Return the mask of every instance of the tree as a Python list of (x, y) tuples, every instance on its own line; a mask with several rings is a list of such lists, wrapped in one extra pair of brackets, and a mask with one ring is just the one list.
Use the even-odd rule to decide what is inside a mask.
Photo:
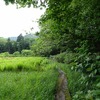
[(17, 42), (16, 40), (17, 44), (17, 47), (19, 52), (22, 53), (20, 52), (24, 49), (30, 49), (31, 42), (35, 39), (30, 39), (24, 38), (24, 35), (23, 37), (21, 33), (17, 38)]
[(5, 47), (7, 40), (1, 37), (0, 38), (0, 53), (5, 52)]
[(23, 41), (24, 39), (24, 38), (21, 33), (17, 38), (17, 42)]
[(38, 7), (42, 6), (45, 7), (47, 2), (49, 1), (47, 0), (4, 0), (7, 6), (10, 2), (12, 4), (16, 4), (22, 6), (20, 7), (24, 7), (28, 5), (28, 7), (32, 6), (33, 4), (34, 7)]
[(24, 49), (24, 38), (21, 33), (17, 38), (17, 47), (19, 52), (21, 53), (22, 49)]
[(9, 37), (7, 40), (6, 47), (6, 51), (10, 53), (11, 55), (13, 53), (13, 49), (11, 40), (10, 39)]

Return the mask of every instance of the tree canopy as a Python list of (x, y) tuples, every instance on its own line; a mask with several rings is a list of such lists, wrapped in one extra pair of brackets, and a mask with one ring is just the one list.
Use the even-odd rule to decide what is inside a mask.
[(37, 7), (44, 6), (45, 7), (48, 0), (4, 0), (7, 6), (10, 2), (12, 4), (16, 4), (21, 6), (22, 7), (27, 7), (25, 6), (31, 7), (32, 6)]

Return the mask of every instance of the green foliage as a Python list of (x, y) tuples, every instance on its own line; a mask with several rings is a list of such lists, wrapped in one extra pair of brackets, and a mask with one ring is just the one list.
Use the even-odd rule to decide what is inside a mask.
[(9, 52), (9, 54), (12, 54), (17, 51), (21, 53), (22, 50), (25, 49), (29, 50), (31, 45), (34, 44), (34, 38), (29, 39), (31, 38), (28, 39), (26, 36), (24, 39), (24, 35), (23, 37), (21, 33), (17, 38), (17, 40), (15, 41), (9, 39), (11, 38), (6, 39), (2, 38), (0, 38), (0, 53), (7, 52)]
[(90, 74), (89, 77), (95, 77), (96, 74), (97, 76), (100, 72), (100, 67), (99, 69), (100, 61), (100, 54), (95, 53), (93, 54), (89, 53), (85, 55), (85, 54), (82, 55), (81, 53), (80, 57), (79, 55), (76, 61), (77, 65), (77, 69), (81, 71), (86, 74)]
[[(99, 56), (100, 48), (99, 43), (100, 45), (100, 33), (99, 35), (100, 27), (100, 23), (98, 23), (100, 19), (99, 20), (100, 11), (99, 13), (100, 5), (99, 0), (76, 0), (70, 0), (66, 2), (66, 0), (61, 1), (53, 0), (55, 1), (50, 0), (48, 5), (48, 9), (47, 9), (45, 14), (40, 20), (40, 25), (42, 26), (41, 22), (42, 24), (43, 22), (46, 26), (46, 22), (49, 20), (55, 20), (55, 25), (57, 25), (57, 28), (53, 30), (58, 30), (57, 31), (59, 35), (56, 35), (55, 38), (57, 40), (58, 44), (54, 47), (58, 46), (61, 47), (60, 52), (63, 51), (69, 51), (78, 53), (75, 58), (72, 56), (71, 56), (68, 54), (67, 58), (65, 58), (66, 54), (61, 54), (54, 57), (60, 62), (64, 62), (64, 60), (66, 60), (65, 62), (67, 63), (71, 62), (70, 64), (71, 68), (78, 72), (78, 71), (81, 72), (81, 77), (80, 75), (79, 81), (81, 80), (80, 84), (84, 86), (82, 87), (87, 87), (82, 90), (80, 88), (73, 97), (73, 99), (78, 100), (87, 99), (96, 98), (94, 99), (98, 98), (96, 97), (90, 93), (89, 90), (92, 91), (98, 82), (98, 76), (100, 72), (99, 66), (100, 64)], [(51, 35), (54, 36), (55, 33), (55, 31), (53, 31), (53, 34), (49, 32), (51, 34), (47, 34), (49, 35), (46, 39)], [(56, 36), (59, 36), (58, 39)], [(49, 29), (49, 30), (51, 29), (52, 31), (52, 28)], [(78, 84), (79, 86), (79, 83), (75, 83)], [(92, 95), (90, 96), (89, 96), (90, 94)], [(70, 58), (73, 57), (72, 59)], [(87, 92), (87, 97), (86, 95)], [(47, 28), (48, 29), (48, 25)]]
[(60, 52), (60, 48), (59, 44), (60, 40), (60, 35), (58, 34), (58, 30), (57, 29), (59, 25), (57, 25), (55, 21), (51, 20), (46, 21), (45, 23), (41, 23), (41, 31), (38, 36), (40, 37), (36, 40), (36, 41), (32, 46), (32, 51), (33, 49), (34, 53), (39, 55), (46, 56), (57, 54)]
[(72, 62), (76, 59), (77, 55), (76, 53), (68, 52), (65, 52), (58, 54), (54, 56), (50, 56), (50, 58), (54, 59), (56, 61), (62, 63), (66, 63), (67, 64), (74, 63)]
[(20, 42), (24, 40), (24, 38), (21, 33), (17, 38), (17, 42)]
[(22, 56), (32, 56), (33, 54), (34, 53), (30, 50), (22, 50), (21, 52)]
[[(5, 57), (1, 58), (0, 59), (0, 71), (1, 69), (0, 76), (0, 80), (3, 80), (1, 81), (0, 82), (0, 91), (1, 89), (0, 95), (0, 99), (4, 100), (7, 98), (9, 98), (11, 100), (16, 99), (14, 100), (18, 100), (19, 98), (19, 97), (23, 100), (23, 98), (27, 98), (25, 99), (28, 100), (30, 97), (30, 100), (33, 98), (36, 98), (40, 100), (44, 100), (45, 98), (47, 99), (54, 100), (54, 96), (56, 91), (55, 92), (56, 86), (56, 85), (58, 74), (57, 70), (58, 68), (62, 69), (65, 73), (67, 73), (66, 75), (68, 79), (68, 83), (70, 92), (72, 96), (80, 89), (79, 84), (80, 84), (81, 88), (81, 89), (85, 89), (83, 88), (85, 87), (81, 86), (80, 82), (81, 80), (79, 82), (80, 77), (80, 73), (74, 72), (76, 71), (71, 71), (69, 65), (64, 64), (52, 61), (53, 60), (49, 60), (43, 57), (9, 57), (3, 58)], [(12, 95), (15, 94), (17, 95)]]
[[(59, 62), (66, 63), (66, 67), (68, 64), (68, 68), (64, 67), (62, 68), (66, 73), (68, 78), (69, 86), (69, 87), (71, 94), (73, 100), (95, 100), (99, 98), (100, 92), (98, 88), (97, 87), (100, 83), (100, 74), (99, 76), (100, 70), (100, 66), (99, 68), (100, 62), (100, 54), (93, 53), (95, 54), (88, 53), (90, 54), (84, 54), (84, 53), (80, 55), (81, 54), (69, 53), (65, 52), (60, 54), (59, 54), (55, 56), (51, 56), (50, 58), (54, 60), (52, 61), (57, 61)], [(60, 65), (59, 66), (60, 68)]]
[[(72, 99), (75, 100), (83, 100), (81, 99), (87, 100), (91, 98), (99, 98), (99, 94), (98, 90), (99, 84), (99, 78), (98, 76), (98, 80), (95, 81), (96, 84), (92, 84), (91, 85), (90, 80), (88, 84), (87, 85), (88, 80), (87, 76), (79, 72), (75, 72), (72, 68), (71, 69), (73, 61), (68, 64), (64, 64), (56, 62), (55, 62), (54, 58), (53, 61), (49, 60), (43, 57), (8, 57), (4, 58), (0, 58), (0, 69), (2, 72), (0, 73), (5, 74), (5, 77), (8, 76), (7, 72), (8, 73), (14, 74), (13, 77), (9, 75), (9, 76), (9, 80), (11, 78), (12, 82), (10, 86), (9, 86), (9, 82), (8, 80), (7, 85), (5, 86), (7, 88), (3, 88), (3, 92), (0, 92), (3, 96), (9, 89), (6, 86), (8, 85), (11, 89), (10, 93), (12, 94), (10, 95), (6, 94), (7, 97), (11, 96), (10, 99), (13, 98), (12, 91), (12, 87), (15, 94), (17, 90), (17, 95), (13, 97), (19, 98), (19, 94), (22, 99), (23, 100), (23, 96), (24, 97), (28, 98), (25, 96), (27, 92), (27, 89), (24, 88), (26, 86), (28, 86), (30, 87), (28, 92), (31, 93), (30, 98), (30, 100), (31, 100), (31, 97), (41, 98), (40, 100), (46, 97), (49, 98), (53, 98), (49, 100), (54, 100), (55, 87), (58, 74), (55, 73), (57, 73), (57, 69), (62, 69), (66, 74), (67, 79), (68, 81), (68, 85)], [(27, 84), (20, 89), (21, 85), (25, 80), (23, 79), (26, 79), (26, 75), (28, 80), (26, 83)], [(42, 96), (40, 92), (41, 91), (46, 91), (42, 94), (47, 93), (46, 95)], [(21, 79), (17, 82), (21, 84), (17, 84), (16, 82), (18, 81), (13, 81), (18, 79), (20, 79), (19, 78)], [(32, 81), (32, 85), (30, 85), (30, 77)], [(23, 91), (22, 90), (24, 91), (20, 94), (19, 91)], [(73, 58), (73, 54), (68, 54), (71, 55)], [(41, 81), (41, 80), (43, 80), (42, 84)], [(16, 91), (16, 87), (18, 88)], [(1, 76), (0, 78), (2, 78), (2, 75)], [(52, 95), (49, 95), (50, 93)], [(23, 75), (20, 74), (22, 73)], [(20, 77), (22, 76), (23, 78)], [(47, 97), (48, 94), (49, 96)], [(68, 55), (67, 53), (66, 55)], [(26, 72), (27, 74), (25, 74)], [(50, 74), (50, 78), (49, 76)], [(1, 88), (0, 90), (2, 90)], [(31, 91), (32, 89), (32, 93)], [(5, 83), (6, 85), (6, 82)], [(34, 83), (35, 82), (37, 83)], [(53, 82), (55, 83), (52, 83)], [(51, 84), (53, 85), (50, 85)], [(32, 95), (33, 94), (35, 95)], [(5, 99), (5, 96), (4, 97)]]
[(20, 4), (20, 7), (27, 7), (25, 6), (32, 7), (30, 6), (37, 7), (41, 7), (39, 6), (45, 7), (46, 6), (46, 2), (49, 0), (43, 0), (45, 1), (40, 0), (36, 1), (38, 0), (4, 0), (7, 6), (9, 3), (13, 4), (17, 4), (18, 7)]
[(0, 53), (0, 57), (9, 57), (12, 56), (8, 53), (10, 52), (3, 52), (5, 53)]
[(8, 51), (11, 55), (13, 53), (13, 49), (11, 40), (10, 39), (9, 37), (7, 40), (6, 47), (6, 51)]
[(7, 40), (1, 37), (0, 38), (0, 53), (5, 52), (5, 47)]
[(72, 98), (74, 99), (72, 100), (83, 100), (81, 99), (88, 100), (95, 100), (99, 98), (100, 93), (97, 87), (97, 83), (98, 84), (100, 83), (100, 79), (99, 76), (100, 78), (99, 72), (100, 74), (100, 66), (99, 68), (100, 62), (100, 56), (99, 56), (100, 54), (96, 53), (92, 54), (90, 53), (86, 54), (82, 53), (84, 54), (77, 54), (77, 55), (73, 63), (72, 65), (71, 63), (71, 69), (76, 71), (77, 72), (81, 73), (80, 77), (78, 81), (79, 82), (81, 83), (75, 83), (79, 85), (79, 84), (82, 85), (78, 87), (83, 87), (76, 91)]
[[(70, 90), (74, 91), (74, 95), (72, 92), (72, 99), (75, 100), (89, 100), (98, 99), (99, 97), (98, 89), (97, 88), (97, 84), (99, 84), (99, 79), (100, 67), (99, 69), (100, 61), (100, 32), (100, 8), (100, 4), (99, 0), (58, 0), (46, 0), (47, 2), (47, 8), (45, 13), (41, 18), (39, 21), (40, 27), (41, 29), (39, 33), (39, 38), (36, 40), (34, 45), (32, 45), (32, 49), (35, 55), (48, 56), (58, 54), (60, 54), (55, 56), (55, 59), (60, 62), (62, 62), (69, 63), (71, 68), (72, 69), (77, 72), (81, 72), (80, 78), (79, 76), (77, 80), (76, 84), (72, 84), (76, 87)], [(23, 1), (23, 0), (16, 3), (21, 4), (19, 5), (24, 6), (34, 4), (32, 1), (27, 0)], [(72, 54), (60, 53), (63, 52), (72, 52)], [(15, 0), (4, 0), (10, 2)], [(73, 80), (75, 76), (72, 76), (71, 79)], [(75, 91), (74, 90), (75, 88), (80, 89)], [(72, 56), (74, 52), (75, 56)], [(72, 59), (70, 58), (73, 57)], [(79, 87), (81, 88), (76, 88)]]
[(20, 52), (18, 51), (17, 51), (13, 53), (13, 56), (16, 57), (20, 56)]

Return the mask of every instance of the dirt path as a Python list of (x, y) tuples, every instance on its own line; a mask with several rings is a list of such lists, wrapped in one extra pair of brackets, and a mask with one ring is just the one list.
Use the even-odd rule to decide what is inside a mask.
[(67, 79), (65, 73), (61, 70), (60, 69), (58, 70), (59, 74), (57, 85), (57, 89), (56, 98), (55, 100), (71, 100), (70, 94), (68, 88), (68, 84)]

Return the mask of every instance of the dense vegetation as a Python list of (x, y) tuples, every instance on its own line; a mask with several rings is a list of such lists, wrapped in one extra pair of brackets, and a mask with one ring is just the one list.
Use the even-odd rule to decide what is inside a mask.
[[(19, 100), (17, 99), (26, 100), (35, 100), (33, 99), (40, 100), (54, 100), (56, 92), (57, 87), (58, 69), (59, 68), (63, 70), (63, 71), (67, 73), (66, 75), (68, 79), (68, 83), (70, 92), (73, 97), (74, 93), (75, 92), (81, 87), (77, 87), (81, 80), (79, 81), (78, 81), (80, 77), (80, 73), (75, 72), (73, 71), (74, 76), (73, 76), (71, 71), (68, 66), (70, 66), (65, 64), (64, 64), (53, 61), (48, 59), (44, 57), (1, 57), (0, 60), (1, 65), (0, 66), (0, 100), (6, 100), (4, 99), (11, 100)], [(83, 86), (81, 88), (82, 89), (85, 87)], [(75, 88), (77, 89), (74, 89)]]
[[(22, 72), (18, 73), (14, 72), (1, 72), (0, 75), (0, 100), (46, 100), (46, 99), (50, 100), (54, 100), (55, 84), (56, 84), (57, 76), (51, 72), (47, 73), (49, 72), (41, 72), (43, 73), (35, 72)], [(48, 74), (48, 78), (46, 77)], [(54, 76), (52, 79), (52, 75)]]
[[(33, 34), (28, 34), (24, 36), (21, 34), (17, 37), (16, 38), (15, 40), (14, 40), (10, 38), (6, 39), (7, 38), (0, 37), (0, 53), (2, 53), (7, 52), (11, 54), (16, 53), (16, 52), (20, 54), (22, 51), (23, 50), (29, 50), (31, 46), (34, 42), (35, 38), (36, 38), (34, 34), (34, 38), (32, 35)], [(30, 35), (31, 37), (32, 38), (29, 37)]]
[[(100, 4), (99, 0), (58, 0), (44, 0), (45, 2), (42, 1), (42, 0), (38, 0), (40, 1), (40, 5), (41, 7), (46, 6), (46, 11), (44, 15), (40, 17), (39, 23), (40, 27), (40, 31), (38, 34), (39, 37), (31, 47), (31, 51), (32, 50), (34, 55), (39, 56), (46, 56), (54, 59), (59, 62), (67, 64), (69, 64), (69, 68), (72, 75), (72, 77), (74, 77), (73, 72), (81, 73), (81, 74), (76, 83), (77, 87), (79, 87), (83, 86), (83, 88), (80, 88), (76, 89), (76, 87), (73, 87), (75, 91), (74, 90), (74, 94), (72, 93), (72, 99), (75, 100), (99, 100), (100, 90), (99, 92), (100, 84), (100, 34)], [(39, 2), (35, 2), (28, 0), (20, 0), (22, 1), (17, 0), (16, 3), (22, 6), (23, 7), (27, 5), (29, 6), (33, 5), (34, 7), (39, 6)], [(8, 4), (9, 2), (14, 3), (15, 3), (15, 0), (3, 0)], [(70, 92), (72, 92), (73, 91), (71, 89)]]

